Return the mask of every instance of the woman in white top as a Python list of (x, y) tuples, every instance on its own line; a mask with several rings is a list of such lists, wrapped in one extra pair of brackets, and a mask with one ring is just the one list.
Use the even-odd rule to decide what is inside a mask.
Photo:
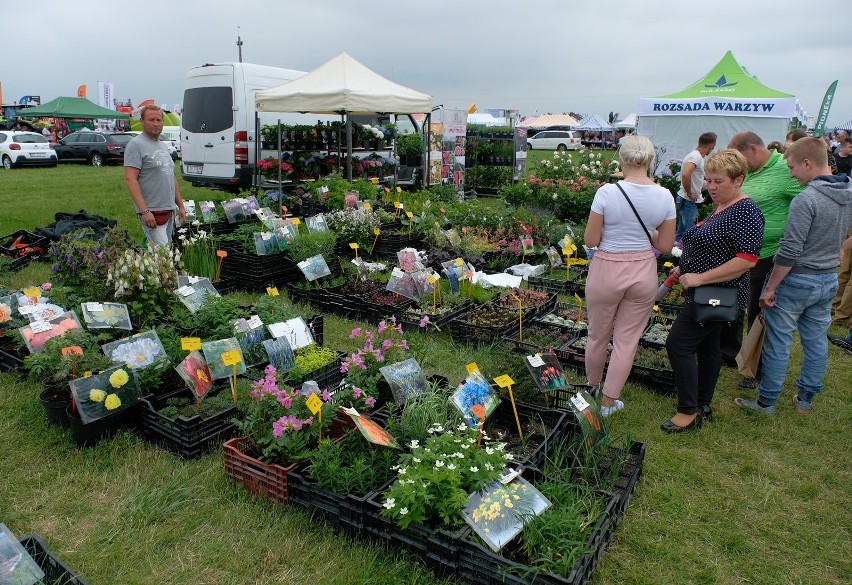
[(598, 190), (593, 201), (584, 237), (586, 246), (598, 248), (590, 265), (586, 288), (589, 328), (585, 362), (589, 385), (600, 386), (607, 357), (607, 346), (612, 339), (613, 348), (603, 388), (601, 415), (607, 416), (623, 408), (624, 404), (619, 398), (630, 371), (639, 340), (648, 323), (658, 285), (655, 249), (667, 254), (673, 246), (676, 226), (675, 202), (670, 192), (654, 183), (649, 177), (655, 165), (655, 151), (652, 142), (644, 136), (627, 136), (619, 149), (619, 157), (624, 179), (616, 184), (606, 184)]

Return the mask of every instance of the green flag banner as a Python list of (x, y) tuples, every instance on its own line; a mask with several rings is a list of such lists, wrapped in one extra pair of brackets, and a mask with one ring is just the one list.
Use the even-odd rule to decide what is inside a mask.
[(817, 120), (816, 126), (814, 127), (813, 136), (818, 137), (822, 137), (824, 132), (826, 122), (838, 81), (836, 79), (829, 87), (824, 97)]

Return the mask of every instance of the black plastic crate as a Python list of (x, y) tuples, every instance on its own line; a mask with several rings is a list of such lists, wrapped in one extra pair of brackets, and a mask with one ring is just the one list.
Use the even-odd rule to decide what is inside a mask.
[(89, 585), (86, 581), (77, 573), (70, 568), (49, 549), (42, 538), (35, 534), (28, 534), (19, 541), (45, 574), (43, 582), (50, 585)]
[(672, 370), (660, 369), (633, 364), (629, 377), (632, 382), (639, 383), (660, 394), (671, 395), (676, 393), (676, 384), (674, 374)]
[(10, 349), (0, 349), (0, 372), (24, 372), (24, 356), (19, 353), (18, 351)]
[(405, 330), (420, 330), (420, 321), (424, 316), (429, 318), (429, 326), (433, 325), (442, 329), (453, 320), (461, 317), (474, 308), (475, 305), (467, 299), (465, 302), (445, 312), (433, 314), (427, 313), (418, 314), (410, 312), (411, 308), (401, 317), (401, 321)]
[(574, 287), (570, 280), (559, 280), (551, 278), (538, 277), (534, 276), (529, 276), (527, 279), (528, 287), (534, 290), (559, 294), (567, 294), (574, 291)]
[[(521, 445), (528, 444), (528, 451), (517, 455), (514, 460), (516, 464), (537, 466), (541, 464), (554, 448), (572, 436), (577, 430), (576, 424), (566, 411), (520, 402), (515, 402), (525, 441), (520, 439), (511, 402), (507, 397), (503, 397), (500, 404), (490, 416), (486, 425), (490, 436), (494, 436), (493, 429), (495, 424), (507, 430), (509, 434), (506, 440), (509, 444), (509, 449), (514, 452)], [(530, 427), (540, 427), (530, 431)]]
[(39, 236), (26, 230), (19, 230), (11, 234), (0, 237), (0, 256), (4, 256), (12, 258), (21, 258), (26, 257), (37, 258), (46, 254), (49, 249), (49, 243), (47, 238), (43, 236)]
[(665, 342), (659, 342), (644, 338), (655, 326), (670, 329), (672, 322), (671, 320), (661, 318), (659, 314), (654, 314), (650, 317), (648, 326), (645, 329), (642, 336), (639, 341), (642, 346), (655, 349), (665, 349)]
[(506, 336), (518, 329), (518, 321), (517, 312), (510, 309), (495, 308), (506, 315), (507, 322), (502, 325), (492, 326), (473, 324), (466, 320), (480, 308), (476, 307), (460, 317), (453, 319), (450, 323), (450, 331), (452, 339), (459, 343), (477, 344), (488, 343)]
[(187, 459), (196, 458), (219, 447), (225, 441), (237, 435), (237, 428), (233, 419), (239, 416), (236, 405), (212, 416), (205, 418), (196, 415), (191, 417), (181, 416), (176, 419), (172, 419), (158, 412), (167, 406), (169, 400), (173, 398), (187, 398), (192, 401), (194, 397), (189, 389), (182, 389), (177, 391), (159, 396), (149, 396), (143, 399), (142, 419), (141, 430), (143, 437), (152, 442), (161, 445)]
[[(558, 356), (558, 350), (574, 340), (578, 333), (585, 332), (585, 328), (579, 331), (563, 325), (558, 325), (545, 322), (538, 319), (533, 319), (530, 323), (524, 325), (523, 336), (520, 331), (515, 330), (503, 339), (511, 345), (513, 351), (527, 355), (531, 355), (537, 353), (550, 353), (551, 351)], [(543, 345), (536, 340), (530, 340), (528, 328), (536, 332), (544, 330), (555, 337), (559, 336), (563, 341), (552, 344)]]

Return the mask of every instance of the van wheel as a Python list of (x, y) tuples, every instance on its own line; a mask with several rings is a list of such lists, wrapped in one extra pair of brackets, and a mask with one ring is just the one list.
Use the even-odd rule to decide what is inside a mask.
[(11, 158), (7, 155), (4, 155), (2, 161), (3, 168), (7, 170), (11, 170), (13, 166)]
[(92, 166), (97, 167), (101, 167), (103, 164), (103, 159), (101, 154), (95, 152), (90, 155), (89, 161)]
[(560, 144), (557, 146), (557, 150), (559, 151), (563, 151), (567, 150), (567, 148), (565, 144)]

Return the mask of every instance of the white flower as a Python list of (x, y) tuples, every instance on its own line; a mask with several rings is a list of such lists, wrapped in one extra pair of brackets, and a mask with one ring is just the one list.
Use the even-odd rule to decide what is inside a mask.
[(486, 454), (490, 455), (494, 453), (495, 452), (493, 448), (489, 446), (487, 446), (485, 450), (486, 452)]
[(193, 227), (194, 226), (198, 226), (202, 224), (201, 223), (199, 220), (196, 220), (192, 222)]
[(410, 449), (414, 449), (419, 447), (419, 441), (417, 440), (412, 440), (409, 445)]
[(413, 460), (413, 462), (417, 463), (421, 463), (421, 459), (414, 457)]
[(501, 451), (505, 449), (506, 447), (506, 443), (499, 443), (495, 445), (495, 447), (496, 449)]
[(401, 468), (398, 473), (401, 476), (406, 474), (407, 473), (407, 469), (405, 468)]
[(480, 469), (476, 466), (473, 466), (469, 468), (472, 473), (477, 473), (479, 470)]
[(507, 452), (508, 453), (504, 453), (503, 458), (507, 460), (511, 460), (512, 459), (512, 455), (511, 454)]
[(394, 498), (390, 498), (383, 503), (384, 508), (389, 509), (393, 509), (395, 506), (395, 500)]
[(408, 512), (408, 508), (406, 507), (404, 507), (399, 510), (399, 514), (402, 515), (406, 515)]
[[(459, 458), (464, 458), (464, 455), (460, 452), (456, 452), (452, 454), (452, 457)], [(466, 446), (462, 446), (463, 449)]]
[(435, 463), (435, 467), (438, 468), (443, 467), (445, 464), (443, 460), (437, 460)]
[(462, 422), (457, 428), (458, 431), (465, 431), (468, 429), (468, 425), (466, 423)]
[(495, 468), (493, 466), (490, 462), (486, 462), (485, 465), (485, 469), (489, 471), (491, 471)]
[(456, 467), (455, 464), (451, 463), (447, 465), (447, 469), (449, 470), (453, 470), (457, 468)]

